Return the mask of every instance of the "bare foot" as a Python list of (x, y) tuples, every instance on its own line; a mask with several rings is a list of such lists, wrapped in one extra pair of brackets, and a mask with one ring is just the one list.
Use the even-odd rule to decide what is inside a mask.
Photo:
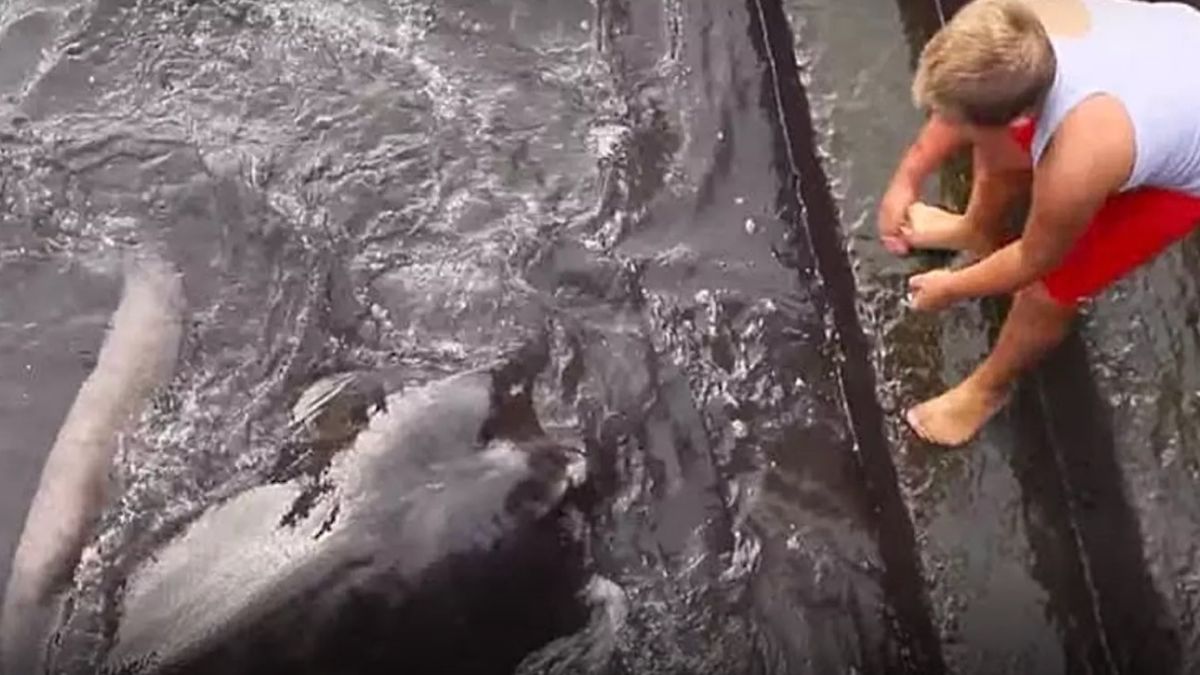
[(918, 202), (911, 205), (907, 213), (907, 222), (901, 231), (904, 237), (911, 247), (918, 249), (948, 250), (978, 254), (985, 254), (994, 248), (979, 229), (966, 220), (964, 216)]
[(985, 424), (1006, 403), (1007, 395), (978, 388), (967, 381), (937, 397), (912, 408), (906, 414), (906, 420), (917, 435), (928, 442), (951, 447), (959, 447), (971, 441)]

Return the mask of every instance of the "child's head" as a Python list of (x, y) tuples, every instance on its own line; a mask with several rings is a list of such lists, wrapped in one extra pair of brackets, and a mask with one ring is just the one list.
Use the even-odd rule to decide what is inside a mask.
[(915, 105), (952, 119), (980, 126), (1001, 126), (1036, 108), (1043, 100), (1054, 80), (1056, 64), (1054, 53), (1045, 30), (1036, 15), (1018, 0), (971, 0), (927, 44), (921, 54), (912, 90)]

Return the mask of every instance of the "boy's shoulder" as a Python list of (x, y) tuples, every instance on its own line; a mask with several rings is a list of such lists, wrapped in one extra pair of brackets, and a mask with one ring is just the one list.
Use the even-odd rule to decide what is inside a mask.
[(1049, 139), (1045, 151), (1035, 167), (1034, 171), (1076, 176), (1083, 173), (1105, 180), (1118, 176), (1124, 181), (1132, 171), (1135, 157), (1135, 140), (1133, 124), (1125, 108), (1117, 98), (1106, 94), (1097, 94), (1086, 98), (1068, 112)]

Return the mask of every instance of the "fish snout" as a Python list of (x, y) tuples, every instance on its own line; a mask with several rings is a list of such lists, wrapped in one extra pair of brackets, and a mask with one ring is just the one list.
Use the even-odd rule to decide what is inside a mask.
[(517, 484), (508, 496), (506, 507), (511, 512), (535, 518), (539, 518), (555, 508), (570, 488), (578, 485), (584, 480), (586, 473), (584, 454), (577, 448), (546, 438), (530, 441), (524, 441), (518, 445), (525, 454), (529, 475)]

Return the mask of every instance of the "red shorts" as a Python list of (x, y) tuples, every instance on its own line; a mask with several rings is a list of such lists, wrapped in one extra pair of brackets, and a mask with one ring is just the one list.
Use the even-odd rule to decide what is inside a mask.
[[(1105, 202), (1060, 265), (1041, 280), (1052, 298), (1066, 305), (1072, 305), (1096, 294), (1137, 267), (1145, 263), (1190, 232), (1200, 221), (1200, 198), (1179, 192), (1155, 188), (1139, 188), (1114, 195)], [(1026, 152), (1030, 151), (1034, 130), (1034, 124), (1012, 126), (1012, 136)]]

